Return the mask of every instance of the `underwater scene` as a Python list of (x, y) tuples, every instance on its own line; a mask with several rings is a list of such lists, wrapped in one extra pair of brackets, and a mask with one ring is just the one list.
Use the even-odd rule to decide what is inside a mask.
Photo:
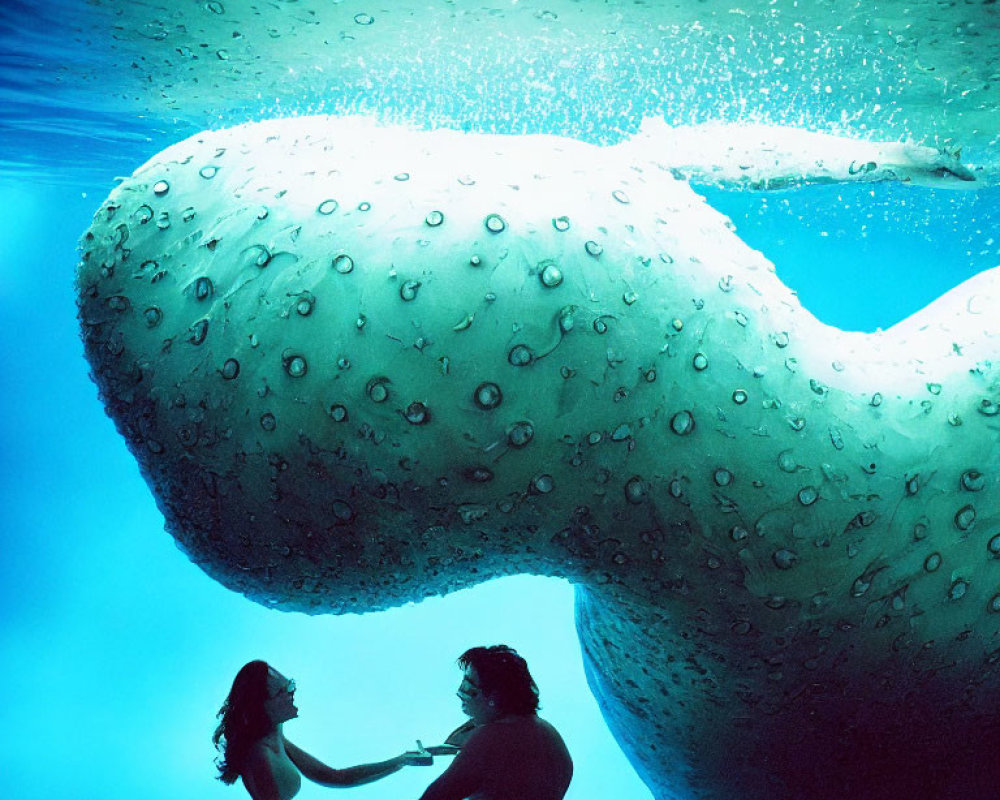
[[(991, 0), (892, 2), (467, 0), (56, 0), (42, 5), (0, 2), (0, 279), (2, 576), (0, 797), (9, 798), (244, 798), (248, 789), (216, 780), (216, 717), (242, 664), (261, 658), (296, 683), (286, 738), (337, 769), (443, 743), (467, 718), (460, 655), (474, 645), (510, 644), (525, 658), (540, 693), (539, 715), (559, 731), (574, 762), (568, 800), (773, 800), (996, 797), (1000, 783), (1000, 425), (1000, 7)], [(456, 757), (445, 754), (343, 793), (372, 800), (418, 797)], [(322, 798), (330, 789), (303, 780), (298, 798)]]

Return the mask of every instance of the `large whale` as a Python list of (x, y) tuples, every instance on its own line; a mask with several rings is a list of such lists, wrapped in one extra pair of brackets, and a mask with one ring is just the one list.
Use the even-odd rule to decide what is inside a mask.
[(576, 584), (578, 628), (590, 682), (619, 741), (658, 799), (994, 797), (1000, 780), (996, 702), (1000, 688), (1000, 338), (1000, 268), (982, 273), (889, 330), (868, 334), (840, 331), (814, 319), (774, 272), (682, 178), (690, 173), (761, 187), (813, 180), (895, 180), (962, 185), (975, 178), (954, 159), (926, 148), (792, 135), (792, 144), (715, 147), (712, 137), (649, 126), (630, 142), (602, 148), (562, 138), (409, 131), (349, 118), (314, 117), (271, 121), (200, 134), (161, 152), (113, 190), (84, 236), (77, 284), (83, 340), (103, 402), (142, 468), (172, 534), (197, 564), (227, 586), (265, 604), (314, 613), (376, 610), (516, 572), (561, 576)]

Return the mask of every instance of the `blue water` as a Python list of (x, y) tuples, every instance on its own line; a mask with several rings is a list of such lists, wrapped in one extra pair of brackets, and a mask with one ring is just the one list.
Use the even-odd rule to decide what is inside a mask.
[[(411, 746), (415, 738), (434, 743), (459, 723), (455, 656), (473, 644), (506, 642), (525, 654), (541, 690), (542, 714), (563, 732), (577, 765), (569, 800), (650, 797), (612, 739), (585, 684), (572, 621), (572, 589), (559, 581), (514, 577), (416, 606), (362, 617), (314, 618), (265, 610), (211, 582), (175, 548), (133, 461), (96, 398), (78, 338), (72, 287), (76, 241), (118, 174), (129, 171), (170, 142), (202, 127), (257, 117), (275, 101), (229, 104), (213, 115), (201, 100), (187, 108), (181, 94), (175, 117), (149, 102), (144, 115), (114, 74), (101, 69), (120, 63), (121, 43), (110, 27), (86, 28), (96, 9), (82, 3), (51, 3), (42, 9), (6, 0), (0, 12), (0, 396), (0, 797), (95, 800), (242, 797), (243, 791), (213, 781), (211, 734), (217, 709), (237, 668), (250, 658), (265, 657), (298, 682), (301, 718), (285, 726), (289, 738), (336, 766), (387, 757)], [(703, 189), (710, 202), (733, 219), (741, 236), (771, 259), (808, 308), (826, 323), (860, 331), (890, 326), (976, 272), (1000, 265), (1000, 189), (955, 193), (891, 186), (808, 188), (764, 195)], [(384, 98), (388, 116), (452, 118), (461, 85), (444, 100), (434, 94), (426, 73), (406, 91)], [(368, 800), (416, 797), (441, 768), (412, 769), (349, 794)], [(538, 115), (500, 76), (485, 80), (499, 96), (495, 127), (538, 129)], [(587, 119), (592, 139), (614, 140), (650, 102), (638, 102)], [(552, 112), (556, 129), (578, 110), (609, 102), (591, 68), (579, 94)], [(379, 110), (378, 97), (348, 85), (322, 107)], [(278, 105), (284, 113), (305, 112), (318, 106), (293, 81)], [(685, 89), (673, 101), (697, 107), (696, 95)], [(306, 785), (300, 798), (322, 798), (326, 790)], [(541, 51), (539, 69), (552, 59)], [(117, 4), (95, 3), (103, 13)]]

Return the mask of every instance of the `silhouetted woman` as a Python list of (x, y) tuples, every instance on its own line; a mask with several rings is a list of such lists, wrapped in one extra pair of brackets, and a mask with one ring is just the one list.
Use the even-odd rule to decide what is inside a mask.
[(229, 694), (218, 715), (221, 719), (212, 740), (223, 755), (217, 762), (222, 782), (232, 785), (239, 776), (253, 800), (289, 800), (300, 790), (301, 776), (325, 786), (338, 787), (355, 786), (377, 780), (395, 772), (405, 765), (428, 764), (430, 760), (427, 753), (408, 752), (386, 761), (334, 770), (284, 738), (281, 725), (299, 714), (294, 702), (295, 684), (265, 662), (257, 660), (247, 663), (237, 674)]

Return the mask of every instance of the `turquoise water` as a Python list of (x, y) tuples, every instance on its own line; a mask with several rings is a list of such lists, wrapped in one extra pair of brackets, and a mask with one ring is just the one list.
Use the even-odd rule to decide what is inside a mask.
[[(420, 740), (434, 743), (459, 723), (455, 656), (472, 644), (507, 642), (525, 654), (541, 689), (544, 715), (564, 733), (577, 766), (570, 799), (650, 797), (615, 744), (585, 683), (572, 621), (572, 590), (567, 584), (538, 578), (511, 578), (416, 606), (360, 617), (314, 618), (265, 610), (211, 582), (174, 547), (138, 470), (96, 398), (78, 338), (72, 286), (76, 241), (114, 181), (172, 142), (198, 129), (275, 114), (355, 109), (482, 130), (572, 132), (593, 141), (618, 141), (644, 113), (670, 112), (684, 122), (712, 113), (703, 59), (723, 37), (701, 36), (685, 55), (635, 57), (634, 43), (649, 35), (635, 19), (619, 19), (620, 35), (607, 34), (611, 4), (517, 4), (435, 25), (442, 2), (407, 18), (408, 45), (392, 37), (402, 13), (343, 2), (327, 38), (344, 44), (372, 32), (384, 38), (364, 52), (371, 73), (385, 77), (395, 62), (409, 68), (397, 81), (368, 86), (355, 55), (328, 57), (345, 68), (339, 79), (296, 78), (323, 21), (310, 21), (307, 4), (265, 3), (243, 30), (292, 29), (303, 41), (284, 62), (256, 61), (265, 97), (216, 68), (238, 62), (249, 35), (216, 24), (246, 7), (232, 2), (221, 16), (198, 2), (161, 10), (150, 4), (51, 3), (42, 11), (10, 1), (0, 9), (0, 243), (0, 354), (4, 377), (0, 403), (0, 504), (2, 515), (0, 677), (6, 692), (0, 708), (0, 797), (153, 798), (243, 796), (212, 779), (212, 719), (238, 666), (250, 658), (265, 657), (298, 682), (301, 719), (287, 725), (288, 737), (336, 766), (388, 757)], [(1000, 188), (958, 193), (894, 186), (853, 186), (754, 194), (703, 188), (710, 202), (733, 219), (740, 236), (767, 255), (810, 310), (827, 323), (858, 331), (890, 326), (978, 271), (1000, 265)], [(440, 768), (410, 770), (350, 794), (372, 798), (416, 797)], [(837, 119), (838, 103), (804, 94), (773, 105), (773, 118), (793, 105), (809, 120)], [(731, 58), (741, 79), (727, 84), (734, 97), (761, 90), (754, 71), (774, 58)], [(212, 70), (193, 83), (189, 49), (207, 42)], [(760, 27), (753, 52), (782, 46), (780, 27)], [(526, 79), (529, 56), (552, 88), (533, 88)], [(970, 133), (971, 150), (986, 154), (991, 142)], [(868, 88), (855, 86), (858, 109), (871, 106)], [(638, 92), (635, 81), (646, 89), (659, 82), (672, 92)], [(306, 785), (299, 797), (322, 797), (324, 790)], [(603, 41), (604, 62), (593, 59), (595, 40)], [(842, 58), (851, 57), (853, 44), (841, 38)], [(530, 24), (547, 24), (542, 44)], [(371, 10), (371, 26), (352, 21)]]

